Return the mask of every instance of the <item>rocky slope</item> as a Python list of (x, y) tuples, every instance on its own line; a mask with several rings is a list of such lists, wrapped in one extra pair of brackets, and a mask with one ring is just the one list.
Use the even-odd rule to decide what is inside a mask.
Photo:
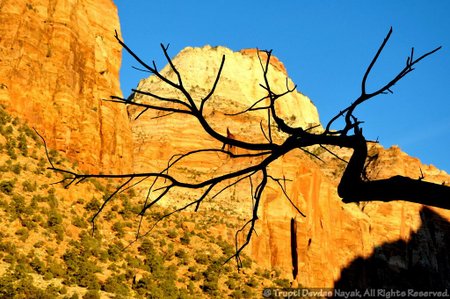
[(116, 8), (110, 0), (91, 1), (87, 0), (54, 0), (46, 1), (6, 0), (0, 2), (0, 103), (6, 107), (8, 111), (20, 117), (43, 134), (51, 147), (57, 149), (78, 162), (83, 170), (97, 171), (99, 167), (105, 171), (125, 171), (131, 169), (131, 136), (125, 108), (100, 100), (113, 94), (121, 95), (118, 77), (121, 60), (121, 48), (114, 39), (114, 29), (120, 30)]

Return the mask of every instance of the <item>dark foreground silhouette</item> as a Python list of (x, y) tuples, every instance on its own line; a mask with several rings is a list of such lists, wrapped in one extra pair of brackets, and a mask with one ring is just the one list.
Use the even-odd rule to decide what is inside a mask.
[(425, 207), (420, 212), (422, 223), (417, 232), (413, 233), (408, 241), (399, 240), (391, 243), (386, 243), (374, 249), (373, 255), (366, 259), (362, 258), (355, 259), (347, 268), (342, 270), (340, 279), (335, 282), (335, 289), (353, 290), (358, 289), (374, 289), (379, 288), (399, 290), (411, 289), (420, 290), (444, 290), (450, 288), (450, 223), (429, 208)]

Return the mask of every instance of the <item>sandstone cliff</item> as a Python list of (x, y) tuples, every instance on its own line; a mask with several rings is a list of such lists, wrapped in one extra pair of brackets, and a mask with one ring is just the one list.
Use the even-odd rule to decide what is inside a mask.
[[(448, 235), (444, 225), (425, 233), (425, 237), (408, 245), (408, 251), (403, 248), (418, 230), (423, 237), (423, 225), (436, 217), (423, 217), (422, 206), (405, 202), (379, 203), (343, 204), (337, 195), (336, 187), (345, 165), (326, 152), (316, 151), (327, 163), (321, 163), (299, 151), (287, 154), (270, 168), (271, 175), (293, 179), (287, 188), (289, 196), (308, 217), (303, 218), (294, 209), (276, 184), (269, 185), (264, 194), (257, 227), (257, 233), (247, 251), (261, 266), (281, 270), (293, 283), (311, 287), (332, 287), (341, 276), (341, 272), (355, 260), (373, 257), (383, 259), (390, 270), (407, 272), (420, 266), (434, 275), (439, 272), (437, 264), (448, 264), (448, 253), (436, 258), (435, 252), (446, 252), (450, 242), (430, 242)], [(222, 47), (213, 48), (208, 46), (203, 48), (187, 48), (174, 58), (174, 63), (182, 74), (185, 86), (198, 99), (207, 94), (217, 72), (221, 56), (226, 55), (225, 67), (214, 97), (208, 104), (207, 118), (218, 131), (225, 133), (227, 127), (238, 139), (264, 141), (258, 124), (264, 117), (263, 111), (236, 116), (228, 116), (224, 114), (241, 111), (263, 96), (265, 92), (258, 86), (262, 79), (261, 69), (255, 51), (249, 50), (235, 53)], [(185, 116), (171, 115), (159, 118), (162, 114), (150, 111), (132, 122), (136, 171), (165, 168), (167, 161), (173, 154), (206, 147), (221, 148), (201, 128), (194, 119)], [(372, 146), (371, 153), (374, 158), (368, 170), (370, 178), (380, 178), (397, 174), (419, 177), (421, 168), (426, 179), (440, 183), (450, 179), (447, 174), (431, 166), (422, 165), (418, 159), (412, 158), (395, 148), (386, 150), (379, 146)], [(172, 173), (182, 179), (197, 180), (228, 170), (257, 162), (257, 159), (224, 159), (216, 155), (196, 155)], [(203, 204), (202, 208), (220, 210), (232, 217), (241, 217), (242, 222), (250, 217), (251, 201), (248, 184), (243, 183), (211, 202)], [(289, 122), (307, 127), (319, 123), (317, 111), (311, 101), (300, 93), (294, 92), (277, 105), (278, 112)], [(152, 75), (140, 83), (138, 89), (169, 97), (181, 97), (178, 93)], [(282, 63), (275, 59), (269, 72), (271, 85), (276, 92), (284, 91), (287, 73)], [(196, 194), (183, 191), (172, 195), (164, 204), (170, 206), (180, 206)], [(431, 208), (432, 214), (439, 215), (440, 222), (450, 221), (450, 212)], [(352, 152), (343, 149), (335, 149), (338, 154), (347, 159)], [(399, 240), (403, 241), (402, 248), (383, 247)], [(148, 103), (153, 99), (135, 94), (135, 100)], [(142, 110), (130, 108), (129, 113), (132, 120)], [(167, 67), (161, 73), (173, 79), (174, 73)], [(441, 282), (448, 285), (450, 273), (444, 272)], [(355, 285), (362, 286), (367, 277), (362, 274), (355, 278), (361, 282)], [(229, 229), (222, 233), (232, 240), (234, 232)], [(294, 277), (294, 268), (298, 268), (298, 274)]]
[(121, 59), (121, 48), (114, 39), (114, 29), (120, 30), (116, 8), (110, 0), (91, 1), (87, 0), (56, 0), (44, 1), (6, 0), (0, 2), (0, 104), (4, 105), (8, 111), (22, 118), (44, 135), (50, 146), (59, 150), (74, 160), (85, 170), (94, 171), (123, 171), (131, 169), (131, 137), (125, 108), (100, 100), (111, 95), (121, 95), (118, 77)]
[[(353, 263), (357, 258), (360, 262), (357, 275), (345, 275), (337, 286), (342, 287), (428, 287), (433, 286), (448, 287), (450, 282), (449, 264), (448, 259), (450, 211), (430, 207), (427, 213), (423, 213), (423, 206), (416, 204), (399, 201), (390, 203), (372, 202), (356, 204), (342, 204), (336, 192), (337, 180), (339, 176), (339, 163), (328, 165), (303, 158), (298, 163), (297, 171), (290, 190), (290, 196), (308, 217), (300, 218), (283, 198), (282, 192), (278, 191), (268, 194), (261, 214), (259, 236), (253, 241), (252, 254), (263, 266), (282, 267), (283, 271), (292, 273), (293, 266), (291, 262), (292, 252), (288, 245), (295, 234), (298, 259), (298, 269), (297, 282), (306, 286), (323, 286), (332, 287), (335, 281), (339, 280), (344, 269), (355, 267)], [(421, 168), (426, 180), (442, 183), (450, 178), (446, 173), (432, 166), (422, 165), (419, 160), (408, 156), (397, 148), (385, 149), (377, 147), (371, 151), (379, 155), (369, 170), (372, 179), (392, 176), (397, 174), (419, 177)], [(429, 277), (441, 277), (432, 284), (428, 284), (416, 275), (414, 282), (410, 273), (417, 273), (417, 269)], [(387, 264), (381, 271), (363, 260), (370, 259)], [(328, 177), (323, 171), (332, 166), (337, 173), (335, 178)], [(293, 218), (296, 223), (296, 231), (291, 230), (290, 222)], [(400, 276), (399, 280), (394, 280), (392, 273)], [(410, 281), (410, 286), (404, 283)]]
[[(227, 48), (206, 46), (202, 48), (187, 48), (180, 52), (173, 60), (183, 78), (185, 86), (197, 102), (209, 93), (218, 71), (222, 55), (226, 57), (224, 68), (219, 83), (213, 96), (205, 107), (205, 117), (217, 131), (226, 134), (227, 128), (239, 139), (257, 142), (265, 142), (264, 136), (261, 132), (259, 125), (254, 126), (249, 124), (254, 123), (258, 124), (266, 116), (267, 112), (260, 110), (236, 116), (226, 116), (225, 113), (237, 113), (249, 108), (254, 102), (265, 96), (265, 90), (258, 85), (263, 81), (261, 66), (256, 51), (250, 50), (235, 53)], [(217, 146), (214, 142), (201, 128), (195, 118), (172, 116), (154, 119), (164, 114), (153, 111), (148, 111), (137, 119), (133, 120), (142, 109), (129, 108), (129, 113), (132, 120), (132, 126), (134, 145), (134, 170), (139, 171), (152, 167), (165, 165), (168, 158), (175, 153), (206, 147)], [(292, 125), (309, 127), (320, 123), (317, 110), (309, 98), (298, 92), (294, 92), (281, 99), (277, 103), (277, 111)], [(183, 98), (181, 94), (152, 75), (139, 83), (138, 90), (149, 91), (162, 96)], [(282, 63), (275, 58), (275, 63), (269, 72), (273, 90), (280, 93), (286, 90), (287, 73)], [(200, 168), (208, 169), (211, 165), (200, 155), (198, 160), (192, 160), (190, 164)], [(175, 81), (175, 73), (167, 66), (160, 72)], [(154, 101), (148, 97), (137, 94), (134, 100), (146, 102)], [(289, 78), (288, 83), (292, 88), (294, 84)]]

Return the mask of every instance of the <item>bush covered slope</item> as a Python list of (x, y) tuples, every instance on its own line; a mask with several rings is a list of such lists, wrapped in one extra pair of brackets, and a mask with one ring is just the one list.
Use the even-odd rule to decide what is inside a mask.
[[(64, 176), (47, 170), (48, 162), (42, 142), (35, 132), (19, 120), (10, 116), (2, 109), (0, 113), (0, 218), (2, 229), (0, 233), (0, 298), (161, 298), (174, 297), (187, 298), (232, 296), (236, 298), (259, 297), (263, 287), (272, 285), (287, 286), (289, 282), (278, 278), (279, 273), (258, 268), (249, 258), (244, 260), (245, 268), (239, 274), (233, 261), (223, 265), (224, 261), (234, 253), (234, 247), (222, 238), (222, 232), (236, 230), (239, 226), (219, 211), (200, 212), (193, 215), (188, 212), (178, 213), (158, 223), (153, 230), (148, 231), (166, 211), (161, 207), (154, 207), (145, 217), (140, 232), (147, 235), (135, 241), (140, 219), (137, 215), (143, 202), (130, 191), (117, 196), (98, 217), (94, 232), (90, 220), (114, 186), (106, 185), (99, 181), (93, 181), (67, 189), (59, 182)], [(74, 169), (78, 167), (51, 149), (49, 155), (55, 164), (63, 168)]]

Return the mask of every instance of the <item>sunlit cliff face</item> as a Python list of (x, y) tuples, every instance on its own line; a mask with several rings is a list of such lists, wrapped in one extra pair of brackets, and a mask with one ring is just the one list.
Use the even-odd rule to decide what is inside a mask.
[(0, 5), (0, 84), (5, 87), (0, 89), (0, 103), (16, 115), (24, 119), (44, 136), (50, 146), (63, 152), (70, 158), (75, 159), (84, 170), (95, 171), (123, 171), (131, 169), (131, 137), (125, 108), (102, 100), (112, 95), (120, 95), (119, 72), (121, 57), (120, 46), (114, 38), (114, 29), (120, 29), (116, 8), (110, 0), (93, 1), (56, 0), (46, 1), (20, 1), (3, 1)]

